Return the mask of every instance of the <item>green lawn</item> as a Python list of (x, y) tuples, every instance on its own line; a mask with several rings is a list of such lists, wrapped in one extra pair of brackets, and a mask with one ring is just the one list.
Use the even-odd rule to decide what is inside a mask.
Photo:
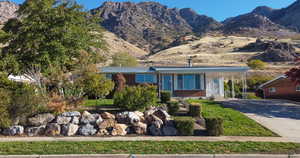
[(112, 106), (113, 104), (113, 100), (111, 99), (101, 99), (97, 100), (87, 100), (84, 102), (84, 106), (90, 107), (97, 106)]
[(123, 141), (117, 142), (4, 142), (0, 142), (0, 155), (19, 155), (23, 154), (27, 155), (36, 154), (42, 155), (49, 154), (114, 154), (234, 154), (239, 153), (243, 154), (250, 153), (277, 154), (290, 154), (299, 153), (300, 149), (300, 144), (288, 143), (278, 143), (256, 142), (180, 142), (168, 141), (163, 142), (157, 141), (131, 141), (127, 142)]
[(267, 129), (262, 126), (256, 122), (237, 111), (229, 108), (224, 108), (222, 107), (218, 104), (212, 101), (202, 100), (189, 100), (189, 102), (197, 102), (202, 104), (202, 108), (203, 116), (206, 117), (220, 117), (224, 119), (224, 135), (229, 136), (278, 136), (278, 135)]

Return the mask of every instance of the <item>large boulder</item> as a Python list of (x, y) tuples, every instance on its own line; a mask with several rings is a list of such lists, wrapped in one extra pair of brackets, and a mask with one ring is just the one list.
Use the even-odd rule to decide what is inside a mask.
[(166, 126), (162, 128), (162, 134), (165, 136), (176, 136), (177, 134), (177, 129), (173, 127)]
[(66, 117), (80, 117), (81, 116), (80, 112), (76, 111), (72, 111), (74, 112), (65, 112), (61, 114), (61, 116)]
[(71, 117), (57, 116), (56, 119), (56, 123), (60, 125), (65, 125), (69, 123), (70, 123), (70, 122), (72, 119), (72, 117)]
[(100, 129), (97, 134), (97, 136), (109, 136), (110, 134), (108, 130), (104, 129)]
[(70, 124), (72, 123), (65, 125), (62, 126), (62, 134), (66, 136), (71, 136), (76, 135), (77, 132), (79, 128), (79, 126), (75, 124)]
[(107, 129), (115, 127), (115, 126), (117, 123), (115, 120), (111, 119), (106, 119), (108, 120), (104, 120), (98, 124), (98, 128), (101, 129)]
[(56, 117), (52, 114), (48, 113), (44, 114), (40, 114), (30, 118), (28, 120), (29, 125), (33, 126), (37, 126), (46, 125), (48, 123), (52, 122), (55, 118)]
[(12, 126), (3, 130), (3, 134), (7, 136), (11, 136), (22, 135), (24, 132), (24, 127), (22, 126)]
[(147, 124), (140, 122), (138, 124), (132, 127), (134, 133), (140, 135), (145, 135), (147, 132)]
[(79, 134), (83, 136), (86, 136), (95, 135), (97, 131), (94, 127), (94, 126), (90, 124), (86, 124), (86, 125), (81, 126), (78, 131)]
[(72, 117), (72, 119), (70, 123), (75, 124), (79, 124), (80, 122), (80, 118), (78, 117)]
[(115, 126), (114, 126), (112, 131), (111, 134), (113, 136), (125, 136), (127, 134), (127, 130), (128, 126), (125, 124), (115, 124)]
[(101, 117), (104, 119), (115, 119), (115, 116), (113, 114), (106, 112), (105, 112), (101, 114)]
[(163, 122), (166, 122), (170, 120), (171, 118), (171, 116), (167, 113), (168, 112), (162, 109), (160, 109), (156, 110), (153, 114), (154, 115), (161, 119)]
[(161, 136), (162, 134), (162, 132), (160, 128), (156, 128), (158, 127), (154, 125), (150, 125), (150, 127), (148, 129), (149, 134), (153, 136)]
[(95, 116), (95, 115), (92, 114), (87, 111), (84, 111), (81, 117), (80, 122), (80, 123), (85, 124), (95, 124), (97, 119)]
[(51, 123), (47, 124), (46, 128), (45, 135), (50, 136), (59, 136), (61, 132), (61, 126), (59, 124), (55, 123)]
[(118, 113), (116, 116), (117, 122), (119, 123), (126, 124), (130, 124), (134, 125), (138, 124), (141, 120), (139, 115), (138, 115), (134, 112), (121, 112), (123, 113)]
[(152, 114), (153, 115), (148, 115), (150, 116), (146, 117), (146, 123), (149, 125), (154, 125), (158, 128), (161, 128), (162, 127), (164, 123), (161, 119), (156, 116)]
[(35, 127), (29, 127), (25, 129), (25, 133), (29, 136), (31, 137), (36, 136), (41, 136), (45, 134), (46, 126), (47, 125), (41, 125), (43, 126)]

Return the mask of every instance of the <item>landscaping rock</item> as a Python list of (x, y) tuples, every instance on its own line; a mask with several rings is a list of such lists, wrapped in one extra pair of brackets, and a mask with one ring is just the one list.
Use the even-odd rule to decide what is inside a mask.
[(90, 113), (86, 111), (84, 111), (81, 117), (80, 122), (83, 124), (94, 124), (96, 122), (96, 118)]
[(86, 125), (80, 127), (78, 131), (79, 134), (83, 136), (86, 136), (95, 135), (97, 131), (94, 127), (94, 126), (90, 124), (86, 124)]
[(106, 129), (116, 127), (114, 126), (118, 123), (114, 120), (112, 119), (106, 119), (108, 120), (103, 120), (102, 122), (98, 124), (99, 129)]
[(162, 134), (165, 136), (176, 136), (177, 134), (177, 129), (173, 127), (166, 126), (162, 128)]
[(101, 114), (101, 117), (104, 119), (115, 119), (115, 116), (113, 114), (106, 112), (105, 112)]
[(29, 127), (25, 129), (25, 133), (29, 136), (31, 137), (36, 136), (41, 136), (45, 134), (46, 126), (47, 125), (41, 125), (43, 126), (35, 127)]
[(97, 134), (97, 136), (108, 136), (111, 134), (105, 129), (100, 129)]
[(163, 122), (166, 122), (172, 118), (170, 116), (165, 110), (159, 109), (157, 110), (152, 114), (154, 115), (161, 119)]
[(22, 126), (13, 126), (11, 127), (10, 127), (6, 129), (3, 130), (3, 134), (7, 136), (11, 136), (22, 135), (24, 132), (24, 127)]
[(75, 124), (79, 124), (80, 123), (79, 118), (80, 117), (72, 117), (72, 119), (70, 123)]
[(69, 122), (73, 119), (71, 117), (57, 116), (56, 121), (57, 124), (61, 125), (65, 125), (69, 123), (71, 123)]
[(119, 123), (126, 124), (130, 124), (135, 125), (139, 123), (140, 122), (140, 118), (139, 115), (138, 115), (134, 112), (123, 112), (118, 114), (117, 115), (117, 120)]
[(144, 115), (145, 114), (139, 111), (135, 111), (134, 113), (138, 116), (139, 116), (141, 122), (144, 122), (145, 120)]
[(68, 125), (63, 125), (62, 128), (62, 134), (66, 136), (71, 136), (76, 135), (77, 132), (79, 128), (79, 126), (75, 124), (66, 124)]
[(61, 132), (61, 126), (59, 124), (55, 123), (49, 123), (51, 124), (47, 124), (45, 134), (47, 136), (59, 136)]
[(133, 132), (139, 135), (145, 135), (147, 132), (147, 124), (140, 122), (135, 126), (133, 126)]
[(151, 116), (146, 117), (146, 123), (149, 125), (154, 125), (158, 128), (161, 128), (162, 127), (164, 123), (161, 119), (154, 115), (149, 115)]
[(76, 111), (72, 111), (74, 112), (65, 112), (61, 114), (61, 116), (66, 117), (80, 117), (81, 116), (80, 112)]
[(129, 127), (125, 124), (115, 124), (115, 126), (114, 126), (112, 131), (111, 134), (113, 136), (125, 136), (127, 134), (127, 130), (125, 130)]
[(153, 136), (161, 136), (162, 134), (161, 129), (156, 127), (155, 125), (151, 125), (148, 129), (149, 134)]
[(37, 126), (46, 125), (48, 123), (52, 122), (55, 118), (55, 116), (49, 113), (45, 114), (41, 114), (37, 115), (34, 117), (28, 119), (28, 121), (29, 125), (33, 126)]

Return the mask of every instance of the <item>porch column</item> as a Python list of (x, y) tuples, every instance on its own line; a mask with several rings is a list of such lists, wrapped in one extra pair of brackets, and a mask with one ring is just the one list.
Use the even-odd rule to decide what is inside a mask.
[(231, 92), (232, 98), (235, 98), (235, 91), (234, 80), (234, 76), (232, 76), (231, 79), (231, 90), (232, 88)]
[(160, 74), (159, 72), (157, 76), (158, 76), (157, 82), (159, 83), (157, 83), (158, 93), (159, 99), (161, 96), (161, 92), (160, 94), (161, 90), (161, 79)]
[(247, 73), (243, 73), (242, 79), (243, 81), (243, 99), (247, 99), (247, 94), (246, 96), (247, 90)]

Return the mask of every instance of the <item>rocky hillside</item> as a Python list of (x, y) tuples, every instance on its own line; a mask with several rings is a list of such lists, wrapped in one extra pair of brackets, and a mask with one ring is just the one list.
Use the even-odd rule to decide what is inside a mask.
[(157, 52), (165, 48), (176, 39), (182, 36), (195, 33), (202, 34), (208, 31), (218, 28), (221, 24), (209, 17), (200, 15), (190, 9), (181, 9), (181, 10), (169, 8), (156, 2), (143, 2), (139, 3), (125, 2), (106, 2), (100, 7), (92, 10), (91, 13), (102, 18), (103, 20), (102, 25), (108, 30), (115, 33), (120, 37), (133, 44), (134, 44), (143, 49), (150, 52)]
[(18, 10), (19, 6), (18, 4), (8, 1), (0, 1), (0, 25), (5, 23), (8, 19), (13, 18), (15, 18), (17, 16), (15, 12)]

